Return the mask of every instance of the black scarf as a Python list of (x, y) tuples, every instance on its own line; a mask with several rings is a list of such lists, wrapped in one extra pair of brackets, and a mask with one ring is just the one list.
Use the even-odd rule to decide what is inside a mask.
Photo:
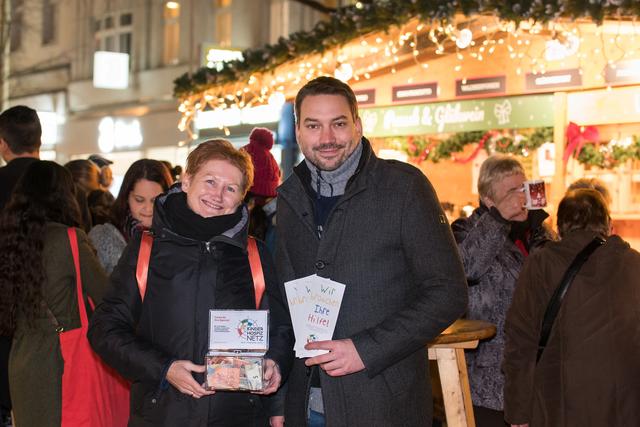
[(170, 194), (167, 198), (165, 205), (169, 224), (174, 232), (182, 236), (201, 241), (208, 241), (234, 227), (242, 218), (242, 209), (240, 207), (232, 214), (204, 218), (196, 213), (188, 206), (185, 192), (179, 192), (174, 194)]

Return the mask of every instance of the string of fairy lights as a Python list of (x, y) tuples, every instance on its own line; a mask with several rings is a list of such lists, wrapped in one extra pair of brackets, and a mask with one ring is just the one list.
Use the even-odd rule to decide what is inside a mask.
[[(205, 110), (222, 111), (235, 111), (261, 105), (280, 105), (307, 81), (321, 75), (331, 75), (346, 82), (356, 82), (369, 79), (387, 73), (393, 74), (413, 63), (424, 69), (429, 69), (429, 62), (447, 55), (453, 55), (455, 62), (453, 73), (464, 81), (471, 62), (488, 62), (496, 55), (506, 55), (511, 62), (517, 76), (527, 72), (543, 74), (554, 68), (576, 67), (582, 73), (587, 62), (594, 69), (592, 79), (605, 87), (611, 88), (605, 82), (606, 67), (615, 68), (619, 61), (640, 58), (635, 39), (640, 38), (640, 25), (628, 20), (607, 21), (598, 26), (587, 19), (575, 21), (554, 20), (544, 24), (531, 21), (506, 21), (494, 16), (479, 15), (470, 17), (458, 17), (449, 21), (435, 21), (427, 24), (416, 18), (400, 26), (394, 26), (385, 31), (358, 37), (340, 47), (328, 50), (323, 54), (306, 55), (261, 72), (256, 72), (243, 79), (206, 88), (200, 92), (186, 95), (181, 100), (179, 111), (183, 114), (178, 127), (193, 139), (198, 138), (191, 125), (198, 113)], [(592, 66), (596, 59), (604, 65), (600, 68)], [(413, 83), (413, 77), (407, 77), (407, 83)], [(264, 62), (269, 64), (272, 58), (266, 57)]]

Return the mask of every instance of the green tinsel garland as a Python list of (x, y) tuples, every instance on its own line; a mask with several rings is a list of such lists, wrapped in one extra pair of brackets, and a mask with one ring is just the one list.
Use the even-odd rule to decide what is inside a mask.
[(547, 141), (553, 141), (553, 127), (543, 127), (533, 129), (532, 131), (513, 134), (498, 133), (498, 131), (474, 131), (457, 133), (446, 139), (438, 142), (434, 142), (424, 138), (407, 138), (399, 142), (401, 147), (413, 161), (422, 161), (427, 160), (436, 163), (442, 160), (449, 159), (456, 153), (461, 153), (466, 145), (478, 143), (485, 138), (484, 149), (490, 154), (495, 152), (522, 155), (527, 155)]
[[(543, 127), (519, 133), (511, 134), (505, 134), (498, 131), (474, 131), (457, 133), (448, 138), (441, 141), (432, 140), (421, 137), (410, 137), (400, 138), (396, 137), (392, 139), (398, 146), (403, 151), (409, 155), (411, 161), (419, 163), (423, 161), (430, 161), (436, 163), (442, 160), (451, 159), (455, 154), (463, 151), (466, 145), (479, 143), (482, 139), (486, 139), (484, 147), (488, 154), (499, 153), (506, 153), (525, 156), (546, 142), (553, 141), (553, 127)], [(640, 136), (633, 136), (633, 143), (627, 146), (619, 143), (601, 143), (585, 142), (576, 160), (582, 165), (607, 169), (611, 169), (629, 160), (640, 160)]]
[(328, 50), (345, 44), (357, 37), (376, 31), (386, 31), (390, 26), (403, 24), (416, 17), (428, 22), (449, 19), (460, 12), (468, 16), (475, 14), (492, 14), (502, 19), (519, 22), (528, 19), (545, 22), (561, 17), (576, 18), (588, 17), (599, 23), (607, 16), (629, 16), (636, 17), (640, 15), (640, 0), (614, 0), (604, 1), (582, 0), (539, 0), (535, 1), (509, 0), (462, 0), (444, 1), (422, 0), (378, 0), (371, 3), (360, 3), (361, 7), (351, 6), (338, 9), (328, 20), (317, 23), (312, 30), (292, 33), (288, 39), (280, 38), (277, 43), (260, 48), (243, 50), (244, 61), (235, 60), (225, 63), (221, 71), (204, 67), (192, 74), (186, 73), (174, 80), (174, 97), (182, 98), (201, 92), (209, 88), (231, 82), (246, 80), (252, 73), (267, 72), (286, 62), (308, 54), (321, 54)]
[(589, 142), (583, 146), (577, 158), (578, 162), (584, 165), (593, 166), (604, 169), (610, 169), (631, 159), (640, 160), (640, 136), (634, 136), (632, 144), (627, 147), (619, 144), (597, 144)]

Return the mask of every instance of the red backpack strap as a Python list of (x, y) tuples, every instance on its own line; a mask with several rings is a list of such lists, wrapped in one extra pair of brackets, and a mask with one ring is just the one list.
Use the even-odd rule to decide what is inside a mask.
[(151, 250), (153, 242), (153, 237), (149, 231), (143, 231), (142, 234), (138, 256), (136, 270), (136, 276), (139, 292), (142, 300), (144, 300), (147, 284), (147, 280), (150, 258)]
[[(143, 301), (146, 291), (148, 270), (153, 239), (151, 233), (144, 231), (142, 235), (138, 257), (136, 271), (136, 277), (141, 298)], [(249, 237), (248, 242), (248, 255), (253, 279), (256, 307), (258, 310), (265, 290), (265, 281), (261, 262), (255, 238)]]
[(253, 237), (248, 237), (248, 256), (253, 279), (255, 297), (256, 309), (260, 309), (260, 305), (265, 289), (265, 283), (264, 276), (259, 253), (257, 246), (256, 241)]

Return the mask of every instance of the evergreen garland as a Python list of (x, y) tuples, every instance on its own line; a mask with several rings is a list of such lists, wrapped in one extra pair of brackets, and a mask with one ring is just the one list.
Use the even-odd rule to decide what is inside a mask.
[(574, 19), (587, 17), (599, 23), (607, 16), (640, 16), (640, 0), (609, 0), (605, 1), (583, 0), (537, 0), (533, 1), (511, 0), (458, 0), (444, 1), (422, 0), (377, 0), (373, 2), (363, 2), (356, 6), (343, 7), (332, 13), (327, 21), (319, 21), (312, 30), (292, 33), (288, 39), (280, 37), (277, 43), (243, 51), (244, 59), (226, 62), (220, 71), (204, 67), (193, 73), (186, 73), (174, 80), (174, 96), (182, 99), (215, 86), (233, 82), (247, 80), (250, 74), (268, 72), (287, 62), (309, 54), (321, 54), (330, 49), (343, 45), (357, 37), (377, 31), (386, 31), (390, 26), (401, 25), (416, 17), (428, 22), (451, 19), (455, 14), (461, 12), (468, 16), (475, 14), (492, 14), (502, 19), (519, 22), (528, 19), (545, 22), (561, 17)]
[(597, 143), (589, 142), (585, 143), (577, 157), (578, 162), (584, 165), (606, 169), (611, 169), (629, 160), (640, 160), (640, 136), (633, 136), (631, 144), (627, 146), (618, 142), (602, 143)]
[(481, 143), (488, 154), (499, 152), (526, 156), (547, 141), (553, 141), (553, 127), (541, 127), (528, 132), (500, 131), (474, 131), (457, 133), (442, 141), (410, 137), (400, 141), (400, 146), (409, 156), (412, 161), (419, 162), (427, 160), (436, 163), (440, 161), (452, 158), (455, 154), (463, 151), (465, 146), (470, 144)]
[[(553, 141), (553, 127), (542, 127), (526, 131), (476, 131), (456, 133), (444, 140), (430, 139), (426, 137), (420, 137), (392, 138), (399, 149), (407, 153), (411, 161), (418, 163), (425, 161), (430, 161), (436, 163), (443, 160), (451, 159), (464, 162), (472, 159), (478, 152), (474, 152), (467, 160), (456, 159), (455, 154), (462, 152), (468, 144), (482, 144), (482, 148), (490, 155), (494, 153), (506, 153), (522, 156), (526, 156), (546, 142)], [(618, 141), (605, 143), (587, 142), (583, 145), (576, 159), (582, 165), (604, 169), (611, 169), (629, 160), (640, 160), (640, 136), (633, 136), (630, 145)]]

